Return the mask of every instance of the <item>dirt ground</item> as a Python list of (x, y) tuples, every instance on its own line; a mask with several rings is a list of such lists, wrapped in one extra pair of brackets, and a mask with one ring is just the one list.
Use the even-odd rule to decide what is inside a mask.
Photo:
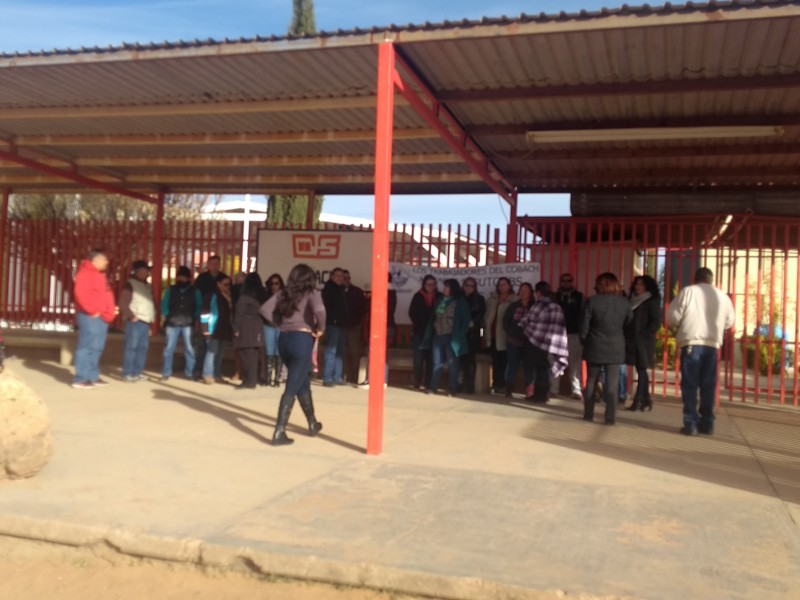
[(0, 537), (0, 600), (284, 600), (416, 600), (415, 597), (394, 593), (332, 586), (287, 580), (273, 581), (247, 574), (207, 571), (184, 565), (142, 560), (98, 550), (69, 548), (17, 539)]

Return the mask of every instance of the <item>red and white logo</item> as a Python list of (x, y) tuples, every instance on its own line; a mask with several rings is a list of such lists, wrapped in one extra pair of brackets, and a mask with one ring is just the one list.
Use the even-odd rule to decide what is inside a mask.
[(294, 258), (303, 259), (317, 258), (320, 259), (338, 259), (340, 251), (341, 237), (339, 234), (318, 234), (304, 233), (302, 234), (294, 234), (292, 237), (293, 252)]

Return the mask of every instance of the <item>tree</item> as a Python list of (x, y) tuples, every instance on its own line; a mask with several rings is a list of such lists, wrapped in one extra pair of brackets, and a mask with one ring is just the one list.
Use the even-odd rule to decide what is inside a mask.
[(315, 22), (315, 15), (313, 5), (313, 0), (293, 0), (293, 15), (288, 34), (291, 36), (298, 36), (313, 35), (317, 33)]
[[(8, 216), (13, 219), (30, 220), (125, 221), (155, 220), (156, 210), (155, 205), (127, 197), (107, 194), (13, 194), (10, 199)], [(165, 220), (201, 220), (203, 208), (217, 198), (207, 195), (181, 194), (170, 194), (165, 196)]]
[[(272, 195), (267, 197), (268, 208), (267, 213), (267, 223), (275, 225), (291, 226), (302, 225), (306, 224), (306, 218), (308, 203), (307, 197), (292, 195)], [(313, 4), (313, 0), (293, 0), (293, 14), (288, 33), (289, 36), (303, 36), (317, 34)], [(319, 224), (319, 218), (324, 200), (323, 196), (317, 196), (315, 200), (313, 225)]]

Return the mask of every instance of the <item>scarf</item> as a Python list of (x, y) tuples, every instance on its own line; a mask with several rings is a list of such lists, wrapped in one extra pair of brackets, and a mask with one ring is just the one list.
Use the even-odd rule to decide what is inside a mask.
[(443, 315), (451, 301), (454, 300), (452, 296), (442, 298), (436, 309), (436, 315)]
[(432, 308), (436, 297), (436, 292), (429, 293), (421, 289), (420, 293), (422, 296), (425, 303), (428, 308)]
[(631, 296), (630, 301), (632, 305), (633, 311), (646, 301), (652, 297), (651, 292), (643, 292), (642, 294), (636, 295)]

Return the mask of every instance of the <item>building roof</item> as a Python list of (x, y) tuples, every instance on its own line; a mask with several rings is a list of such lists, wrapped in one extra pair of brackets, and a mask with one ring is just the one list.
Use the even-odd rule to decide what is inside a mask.
[[(800, 1), (758, 1), (660, 6), (389, 27), (324, 33), (315, 36), (198, 41), (0, 55), (0, 150), (138, 192), (264, 193), (313, 191), (326, 194), (373, 193), (377, 44), (391, 39), (413, 76), (429, 87), (438, 101), (470, 137), (473, 156), (481, 151), (503, 178), (522, 192), (615, 190), (798, 189), (800, 178)], [(398, 193), (479, 193), (489, 189), (400, 95), (396, 96), (393, 192)], [(582, 133), (577, 141), (529, 142), (527, 132), (713, 127), (735, 136), (739, 127), (768, 126), (780, 136), (681, 138), (662, 140), (591, 141)], [(87, 186), (23, 167), (0, 156), (0, 185), (16, 192), (77, 191)]]

